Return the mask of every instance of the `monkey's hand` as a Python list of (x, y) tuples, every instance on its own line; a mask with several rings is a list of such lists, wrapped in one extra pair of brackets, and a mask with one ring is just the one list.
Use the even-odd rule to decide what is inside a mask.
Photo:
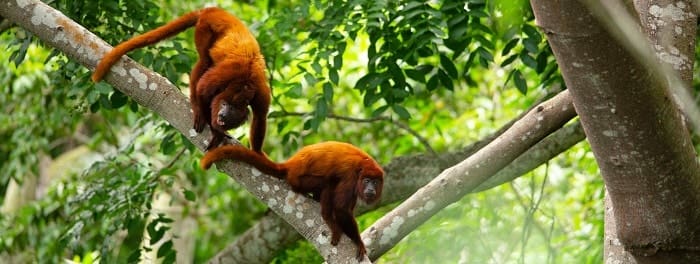
[(337, 233), (333, 232), (332, 235), (331, 243), (333, 246), (337, 246), (339, 242), (341, 236), (340, 233)]
[(199, 133), (203, 131), (205, 126), (208, 124), (201, 114), (198, 114), (195, 112), (193, 117), (194, 121), (193, 127), (195, 131)]

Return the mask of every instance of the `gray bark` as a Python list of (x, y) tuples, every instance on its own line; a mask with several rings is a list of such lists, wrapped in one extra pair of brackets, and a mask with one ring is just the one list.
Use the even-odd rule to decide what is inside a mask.
[[(607, 261), (614, 263), (697, 263), (700, 257), (700, 171), (689, 135), (672, 94), (666, 86), (673, 77), (659, 67), (657, 61), (635, 54), (643, 54), (636, 46), (642, 46), (641, 50), (649, 50), (644, 38), (633, 45), (620, 45), (622, 28), (636, 28), (639, 33), (638, 21), (631, 26), (624, 22), (601, 24), (593, 13), (605, 21), (614, 17), (630, 17), (627, 12), (633, 8), (617, 8), (615, 12), (610, 12), (619, 2), (584, 1), (594, 12), (586, 12), (586, 6), (575, 0), (559, 1), (530, 0), (538, 23), (544, 31), (556, 57), (605, 182), (611, 206), (608, 211), (614, 222), (615, 234), (606, 234), (606, 240), (624, 247), (623, 251), (611, 248), (605, 254)], [(683, 16), (689, 16), (689, 7), (683, 12)], [(633, 256), (616, 255), (617, 251)], [(634, 34), (634, 30), (628, 30), (623, 34)]]

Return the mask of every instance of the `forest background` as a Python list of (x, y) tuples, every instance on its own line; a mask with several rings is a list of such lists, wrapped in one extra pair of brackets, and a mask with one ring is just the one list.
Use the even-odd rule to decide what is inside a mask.
[[(434, 179), (506, 134), (539, 110), (571, 105), (565, 82), (544, 31), (535, 22), (534, 1), (484, 0), (456, 1), (231, 1), (46, 1), (50, 6), (113, 45), (192, 10), (214, 4), (241, 18), (257, 38), (266, 60), (273, 96), (264, 150), (274, 160), (283, 161), (302, 146), (332, 139), (355, 144), (373, 156), (387, 171), (384, 197), (378, 206), (359, 208), (358, 222), (363, 230), (379, 222), (418, 190)], [(88, 79), (97, 58), (88, 56), (82, 62), (3, 13), (0, 28), (0, 88), (0, 136), (4, 143), (0, 147), (0, 256), (14, 262), (71, 260), (82, 263), (162, 260), (167, 263), (215, 262), (318, 263), (327, 255), (272, 212), (241, 179), (251, 175), (236, 164), (236, 177), (216, 170), (203, 171), (199, 167), (203, 137), (181, 132), (180, 125), (190, 126), (187, 105), (171, 104), (167, 93), (139, 97), (139, 92), (114, 88), (107, 82), (94, 84)], [(520, 152), (513, 148), (515, 160), (508, 161), (456, 198), (438, 200), (435, 211), (383, 248), (368, 246), (379, 263), (424, 263), (436, 260), (460, 263), (602, 263), (605, 227), (604, 179), (579, 121), (571, 114), (555, 120), (553, 126)], [(128, 54), (131, 58), (165, 77), (183, 93), (187, 95), (187, 74), (196, 60), (192, 29), (172, 39)], [(700, 53), (696, 46), (696, 23), (689, 55), (691, 78), (686, 78), (689, 91), (699, 90), (698, 67), (692, 67)], [(247, 125), (229, 132), (247, 146)], [(697, 15), (683, 18), (696, 21)]]

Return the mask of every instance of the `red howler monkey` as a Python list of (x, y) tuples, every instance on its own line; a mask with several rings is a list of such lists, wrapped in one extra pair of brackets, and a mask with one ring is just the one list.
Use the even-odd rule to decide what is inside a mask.
[(366, 250), (360, 235), (357, 224), (354, 218), (353, 211), (358, 197), (368, 203), (375, 202), (381, 196), (384, 172), (377, 162), (362, 150), (348, 143), (330, 141), (306, 146), (301, 149), (284, 163), (276, 163), (270, 160), (266, 156), (255, 153), (241, 146), (233, 145), (222, 146), (207, 152), (201, 160), (201, 166), (207, 170), (213, 162), (228, 159), (243, 161), (253, 166), (264, 173), (283, 179), (290, 185), (293, 191), (303, 194), (311, 194), (312, 198), (321, 203), (321, 214), (332, 233), (331, 244), (335, 246), (339, 241), (342, 231), (358, 246), (358, 260), (366, 254)]
[[(191, 27), (195, 27), (195, 44), (199, 58), (190, 74), (190, 99), (193, 111), (194, 129), (198, 132), (202, 132), (207, 123), (211, 125), (214, 135), (207, 149), (211, 149), (220, 143), (212, 144), (228, 136), (224, 130), (236, 127), (246, 120), (240, 115), (248, 112), (247, 105), (251, 106), (253, 117), (250, 132), (251, 147), (255, 152), (262, 153), (262, 146), (266, 130), (266, 117), (270, 103), (270, 91), (265, 74), (265, 64), (257, 41), (242, 22), (234, 16), (219, 8), (211, 7), (188, 13), (162, 26), (130, 39), (118, 45), (103, 57), (92, 75), (92, 80), (98, 82), (121, 56), (134, 49), (143, 47), (173, 36)], [(213, 101), (221, 103), (222, 99), (228, 104), (223, 108), (233, 112), (234, 120), (224, 121), (218, 120), (221, 106)], [(224, 91), (229, 95), (217, 97)], [(243, 95), (236, 94), (242, 91), (246, 93)], [(210, 114), (217, 111), (217, 115)]]

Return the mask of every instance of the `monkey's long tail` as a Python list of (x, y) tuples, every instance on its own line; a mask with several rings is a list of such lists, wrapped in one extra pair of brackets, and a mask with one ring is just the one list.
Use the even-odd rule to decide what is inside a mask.
[(91, 77), (94, 82), (99, 82), (108, 71), (123, 55), (132, 50), (154, 44), (162, 40), (173, 36), (195, 25), (198, 20), (202, 10), (198, 10), (186, 14), (164, 25), (121, 43), (106, 54), (104, 56), (95, 69)]
[(224, 145), (208, 151), (201, 159), (200, 164), (203, 169), (209, 169), (213, 163), (225, 159), (238, 160), (250, 164), (262, 172), (268, 174), (277, 178), (284, 179), (286, 175), (286, 170), (283, 165), (275, 163), (265, 156), (239, 145)]

